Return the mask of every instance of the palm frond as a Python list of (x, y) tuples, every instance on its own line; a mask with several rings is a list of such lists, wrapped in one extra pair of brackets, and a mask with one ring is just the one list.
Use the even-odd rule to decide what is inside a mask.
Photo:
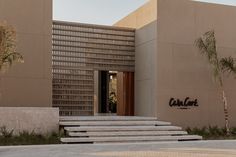
[(234, 59), (231, 57), (225, 57), (227, 58), (223, 58), (220, 60), (221, 68), (224, 72), (228, 72), (230, 74), (231, 73), (236, 74), (236, 68), (235, 59)]
[(0, 24), (0, 70), (1, 70), (3, 66), (11, 66), (13, 62), (23, 62), (23, 57), (17, 52), (16, 51), (16, 33), (13, 27), (10, 26), (5, 24)]
[(198, 38), (195, 42), (195, 44), (203, 55), (204, 54), (207, 52), (207, 47), (204, 42), (202, 38)]
[(218, 58), (216, 44), (216, 42), (214, 30), (210, 31), (209, 31), (203, 34), (203, 36), (199, 38), (195, 41), (195, 44), (201, 53), (202, 55), (206, 56), (207, 59), (209, 63), (212, 68), (214, 78), (218, 80), (221, 84), (221, 73), (220, 62)]

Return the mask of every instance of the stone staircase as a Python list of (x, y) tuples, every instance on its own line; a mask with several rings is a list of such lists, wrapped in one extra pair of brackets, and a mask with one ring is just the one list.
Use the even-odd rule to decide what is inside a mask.
[(87, 117), (60, 117), (60, 126), (65, 130), (67, 137), (61, 138), (61, 143), (111, 143), (120, 142), (118, 143), (125, 142), (146, 142), (169, 141), (180, 141), (201, 140), (202, 137), (194, 135), (188, 135), (186, 131), (183, 131), (181, 127), (173, 126), (168, 122), (158, 121), (157, 118), (151, 117), (133, 117), (111, 116), (91, 116)]

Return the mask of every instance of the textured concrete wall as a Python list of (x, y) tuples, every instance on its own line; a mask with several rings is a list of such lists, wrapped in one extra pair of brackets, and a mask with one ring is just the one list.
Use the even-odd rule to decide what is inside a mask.
[(157, 103), (156, 94), (156, 90), (157, 80), (156, 82), (157, 74), (157, 70), (156, 72), (157, 65), (156, 60), (157, 56), (157, 21), (155, 21), (145, 26), (136, 30), (136, 35), (135, 39), (136, 43), (135, 62), (135, 115), (150, 116), (156, 116), (156, 101)]
[(5, 21), (9, 24), (15, 27), (17, 32), (17, 51), (23, 55), (25, 63), (23, 64), (18, 64), (14, 66), (7, 72), (3, 74), (0, 74), (0, 106), (8, 107), (12, 106), (16, 106), (45, 107), (50, 107), (52, 104), (52, 80), (51, 57), (51, 45), (52, 39), (51, 35), (52, 21), (52, 0), (0, 0), (0, 22)]
[[(208, 64), (205, 57), (201, 56), (199, 52), (194, 45), (194, 41), (204, 33), (207, 31), (214, 29), (216, 34), (218, 50), (220, 52), (220, 56), (227, 56), (231, 55), (235, 58), (236, 42), (236, 7), (203, 3), (186, 0), (180, 0), (176, 1), (170, 0), (159, 0), (158, 6), (157, 43), (157, 86), (157, 116), (161, 119), (173, 122), (175, 124), (183, 126), (202, 126), (215, 125), (224, 126), (224, 121), (223, 108), (220, 90), (213, 80), (211, 69)], [(236, 100), (236, 81), (233, 77), (225, 79), (225, 88), (228, 99), (231, 125), (236, 126), (236, 116), (235, 118), (236, 107), (234, 104)], [(199, 107), (193, 107), (187, 110), (183, 110), (168, 106), (169, 100), (172, 97), (182, 99), (189, 97), (193, 99), (198, 99)]]
[(45, 134), (53, 132), (58, 132), (59, 128), (59, 110), (55, 108), (49, 108), (27, 107), (0, 107), (0, 127), (6, 126), (5, 127), (9, 130), (14, 130), (14, 134), (18, 134), (20, 132), (25, 131), (29, 132), (29, 133), (33, 131), (36, 133)]
[(135, 11), (127, 16), (116, 23), (113, 25), (118, 26), (125, 27), (136, 28), (138, 29), (156, 20), (157, 18), (157, 4), (158, 0), (150, 0), (145, 4)]

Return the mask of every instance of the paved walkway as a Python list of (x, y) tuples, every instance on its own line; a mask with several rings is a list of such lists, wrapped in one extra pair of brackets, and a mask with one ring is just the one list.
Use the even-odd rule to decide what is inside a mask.
[(111, 157), (235, 157), (236, 155), (236, 151), (232, 150), (227, 150), (209, 149), (194, 149), (184, 148), (182, 149), (162, 149), (158, 151), (135, 151), (129, 152), (131, 151), (117, 152), (110, 152), (98, 153), (94, 154), (94, 156)]
[(0, 157), (236, 157), (236, 141), (232, 140), (233, 141), (207, 141), (185, 142), (173, 142), (151, 143), (123, 144), (104, 144), (82, 145), (56, 145), (34, 146), (30, 146), (0, 147)]

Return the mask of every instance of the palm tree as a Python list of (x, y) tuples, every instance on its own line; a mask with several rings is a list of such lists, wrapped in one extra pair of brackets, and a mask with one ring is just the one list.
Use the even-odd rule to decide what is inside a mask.
[(14, 61), (23, 62), (23, 56), (16, 52), (16, 33), (13, 27), (10, 26), (5, 24), (0, 24), (0, 71), (5, 67), (11, 66)]
[[(7, 69), (7, 67), (11, 66), (14, 61), (23, 62), (23, 58), (20, 54), (16, 52), (16, 33), (13, 27), (9, 26), (5, 24), (0, 24), (0, 73), (3, 69)], [(0, 99), (1, 97), (1, 92), (0, 94)]]
[[(204, 34), (204, 35), (196, 40), (196, 45), (202, 54), (206, 56), (209, 63), (212, 69), (214, 78), (215, 78), (216, 82), (218, 82), (220, 88), (222, 93), (222, 100), (224, 108), (225, 126), (227, 135), (231, 134), (230, 133), (229, 121), (228, 116), (229, 118), (228, 107), (227, 99), (226, 97), (224, 88), (223, 75), (224, 71), (229, 70), (228, 68), (229, 68), (233, 65), (232, 64), (231, 62), (228, 62), (228, 58), (227, 60), (218, 58), (217, 51), (215, 35), (214, 31), (209, 31), (205, 33)], [(231, 66), (229, 66), (227, 69), (226, 66), (221, 66), (227, 64), (230, 63)], [(229, 61), (233, 61), (230, 59)]]

